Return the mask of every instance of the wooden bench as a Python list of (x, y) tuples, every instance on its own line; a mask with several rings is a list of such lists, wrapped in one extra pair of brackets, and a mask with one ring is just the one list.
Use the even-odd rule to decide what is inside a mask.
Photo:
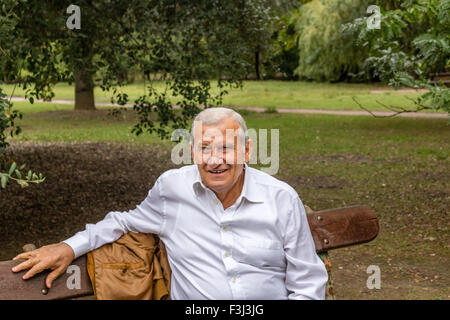
[[(327, 264), (327, 251), (368, 242), (377, 236), (379, 229), (378, 221), (374, 213), (367, 206), (354, 206), (343, 208), (319, 211), (313, 211), (306, 206), (308, 221), (316, 247), (316, 251), (324, 261), (330, 274), (331, 270)], [(71, 266), (77, 266), (81, 272), (81, 285), (79, 289), (70, 289), (67, 285), (67, 281), (72, 274), (65, 273), (53, 282), (51, 290), (45, 288), (45, 279), (50, 271), (45, 271), (28, 280), (21, 280), (26, 271), (15, 273), (11, 272), (12, 267), (22, 262), (23, 260), (0, 261), (0, 300), (42, 300), (67, 299), (94, 295), (86, 267), (87, 260), (85, 255), (74, 260)], [(327, 296), (333, 295), (328, 290)]]
[(448, 87), (450, 87), (450, 72), (444, 72), (440, 73), (436, 73), (430, 74), (430, 79), (429, 83), (432, 84), (440, 84), (438, 83), (442, 81), (442, 83)]

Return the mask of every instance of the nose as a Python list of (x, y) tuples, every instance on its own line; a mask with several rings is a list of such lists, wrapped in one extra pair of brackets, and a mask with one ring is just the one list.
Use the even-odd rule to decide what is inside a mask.
[(206, 163), (209, 165), (216, 165), (216, 166), (221, 164), (224, 162), (223, 159), (223, 154), (214, 148), (213, 149), (211, 153), (206, 160)]
[(219, 165), (223, 163), (223, 161), (222, 157), (221, 157), (212, 156), (207, 159), (207, 164), (210, 165), (215, 166)]

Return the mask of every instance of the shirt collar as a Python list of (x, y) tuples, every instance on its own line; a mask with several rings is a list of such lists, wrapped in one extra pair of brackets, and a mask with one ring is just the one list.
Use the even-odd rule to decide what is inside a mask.
[(244, 179), (244, 183), (242, 191), (241, 196), (251, 202), (264, 202), (264, 199), (263, 194), (259, 185), (256, 181), (255, 178), (254, 174), (251, 170), (256, 170), (251, 168), (245, 163), (244, 162), (245, 175)]
[[(264, 202), (264, 198), (260, 188), (256, 182), (251, 170), (253, 170), (244, 162), (245, 177), (244, 175), (244, 183), (242, 191), (240, 197), (244, 198), (251, 202)], [(202, 181), (200, 174), (196, 165), (194, 166), (196, 167), (195, 174), (193, 184), (194, 193), (198, 196), (203, 191), (207, 188)]]
[(201, 179), (200, 172), (199, 174), (198, 166), (194, 164), (195, 168), (194, 172), (195, 172), (193, 184), (193, 189), (196, 196), (199, 196), (201, 191), (205, 190), (206, 188)]

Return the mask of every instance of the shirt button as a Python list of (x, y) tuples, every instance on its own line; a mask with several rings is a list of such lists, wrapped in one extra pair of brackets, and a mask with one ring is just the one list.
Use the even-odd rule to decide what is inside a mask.
[(229, 253), (227, 252), (225, 252), (225, 257), (229, 257)]
[(226, 226), (224, 226), (222, 227), (223, 231), (227, 231), (228, 229), (228, 227)]
[(234, 283), (236, 282), (236, 277), (234, 277), (230, 280)]
[(215, 205), (218, 205), (218, 201), (216, 200), (214, 200)]

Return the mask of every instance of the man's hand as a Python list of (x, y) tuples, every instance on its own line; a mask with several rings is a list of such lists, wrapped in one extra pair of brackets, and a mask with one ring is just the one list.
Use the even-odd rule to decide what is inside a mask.
[(61, 242), (62, 243), (48, 245), (32, 251), (22, 253), (13, 258), (13, 260), (22, 259), (28, 259), (11, 269), (13, 272), (17, 272), (31, 268), (23, 277), (24, 280), (28, 279), (41, 272), (47, 269), (54, 270), (49, 273), (46, 279), (46, 284), (47, 288), (51, 288), (52, 282), (67, 269), (70, 264), (74, 259), (74, 253), (71, 247), (65, 243)]

